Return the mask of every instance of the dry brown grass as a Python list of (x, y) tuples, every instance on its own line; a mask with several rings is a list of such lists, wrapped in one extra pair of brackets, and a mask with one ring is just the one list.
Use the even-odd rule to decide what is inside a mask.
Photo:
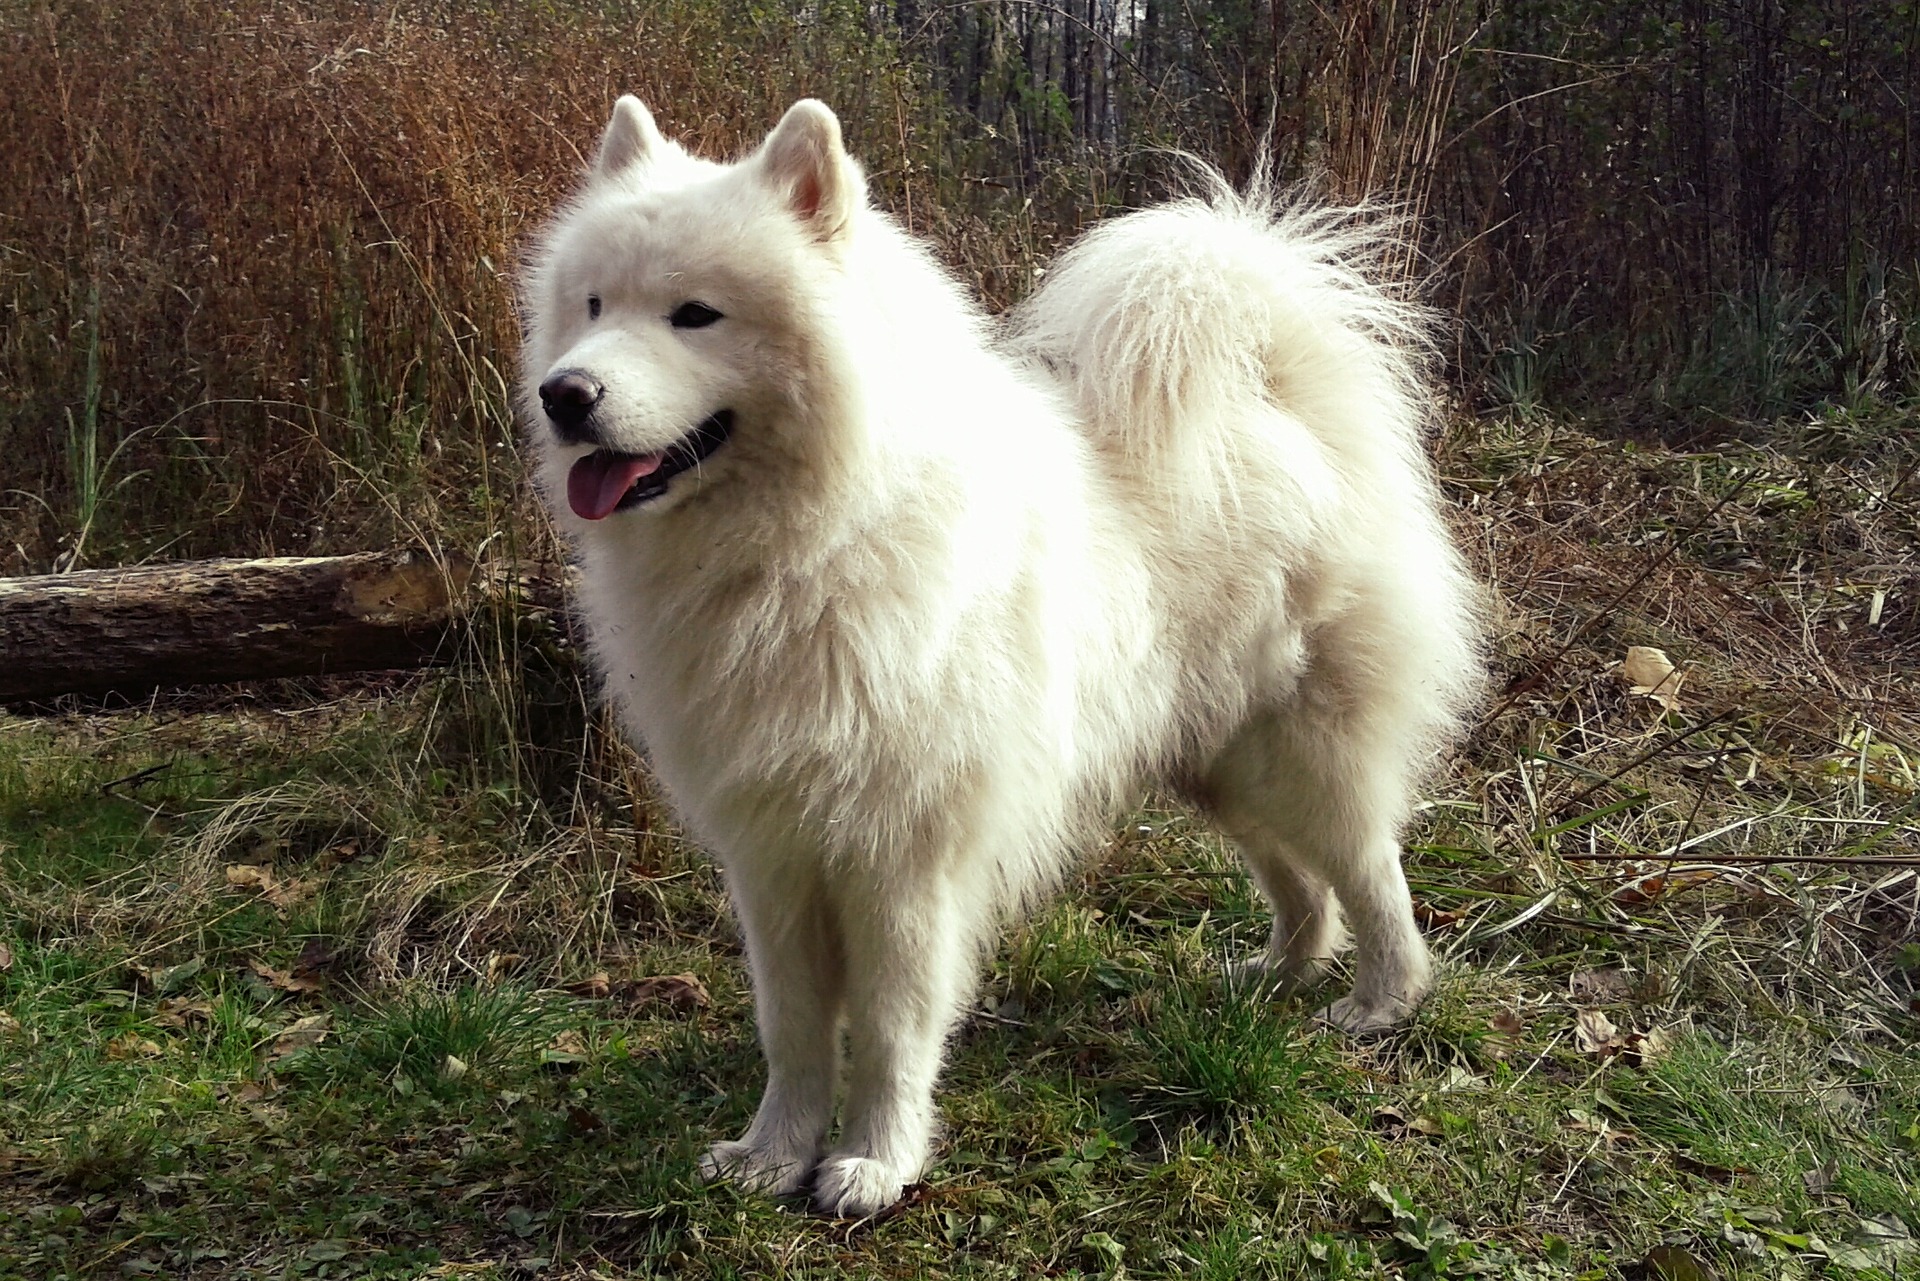
[(856, 23), (745, 14), (716, 1), (633, 7), (380, 5), (343, 0), (242, 6), (175, 0), (159, 5), (12, 6), (0, 20), (0, 107), (13, 134), (0, 156), (0, 302), (10, 318), (0, 342), (0, 442), (9, 493), (0, 503), (0, 573), (44, 569), (88, 526), (103, 559), (368, 547), (447, 531), (474, 542), (499, 529), (515, 473), (505, 391), (517, 342), (511, 279), (519, 248), (544, 211), (565, 194), (615, 95), (632, 90), (660, 105), (663, 122), (698, 148), (732, 152), (803, 92), (829, 97), (845, 111), (852, 142), (895, 191), (912, 190), (902, 153), (922, 121), (897, 58)]
[[(714, 0), (648, 5), (498, 7), (332, 0), (229, 6), (194, 0), (15, 7), (0, 15), (0, 102), (14, 131), (0, 164), (0, 303), (12, 321), (0, 337), (0, 454), (9, 460), (0, 507), (0, 573), (193, 555), (329, 552), (408, 542), (513, 543), (539, 524), (522, 520), (507, 394), (518, 340), (511, 285), (517, 255), (545, 211), (564, 196), (617, 93), (640, 92), (682, 140), (711, 154), (739, 151), (796, 96), (813, 93), (835, 105), (885, 204), (933, 241), (994, 307), (1016, 299), (1060, 242), (1163, 164), (1140, 153), (1065, 147), (1034, 175), (929, 89), (920, 70), (862, 10), (827, 5), (805, 17), (782, 5), (751, 12)], [(1398, 191), (1413, 214), (1424, 208), (1455, 66), (1456, 5), (1408, 27), (1352, 24), (1318, 33), (1329, 60), (1311, 102), (1327, 114), (1330, 146), (1310, 162), (1349, 195)], [(1403, 104), (1387, 50), (1411, 42), (1417, 92)]]
[[(1728, 1027), (1745, 1027), (1747, 1005), (1794, 1011), (1855, 1035), (1895, 1036), (1907, 1002), (1904, 952), (1920, 929), (1920, 682), (1920, 523), (1900, 492), (1914, 472), (1902, 455), (1823, 461), (1805, 438), (1688, 451), (1604, 441), (1564, 427), (1501, 421), (1458, 430), (1445, 456), (1450, 480), (1498, 603), (1499, 686), (1430, 827), (1420, 876), (1437, 900), (1465, 913), (1459, 954), (1484, 960), (1500, 936), (1574, 938), (1632, 958), (1670, 1018), (1710, 1014)], [(1673, 711), (1628, 690), (1618, 670), (1632, 645), (1663, 648), (1685, 678)]]

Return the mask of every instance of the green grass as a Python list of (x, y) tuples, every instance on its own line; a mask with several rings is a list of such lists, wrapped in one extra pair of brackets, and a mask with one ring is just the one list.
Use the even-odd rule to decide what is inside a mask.
[[(1218, 840), (1184, 814), (1151, 804), (1129, 820), (1056, 904), (1007, 938), (949, 1055), (941, 1160), (901, 1210), (872, 1225), (835, 1224), (694, 1179), (693, 1154), (749, 1117), (762, 1078), (744, 973), (719, 878), (648, 797), (644, 766), (584, 709), (564, 653), (537, 647), (524, 671), (470, 663), (449, 673), (0, 720), (0, 1277), (1549, 1277), (1681, 1276), (1898, 1278), (1920, 1267), (1920, 1074), (1911, 868), (1806, 863), (1808, 857), (1914, 857), (1917, 750), (1899, 657), (1920, 642), (1906, 588), (1881, 570), (1915, 542), (1911, 514), (1880, 496), (1910, 459), (1846, 451), (1795, 426), (1769, 442), (1695, 453), (1607, 447), (1561, 425), (1517, 420), (1462, 427), (1443, 461), (1503, 593), (1498, 660), (1509, 683), (1410, 833), (1410, 876), (1441, 965), (1439, 989), (1407, 1030), (1380, 1042), (1349, 1042), (1312, 1022), (1325, 991), (1272, 1001), (1226, 990), (1219, 966), (1264, 939), (1265, 913)], [(1677, 713), (1627, 694), (1609, 672), (1627, 644), (1662, 644), (1689, 673)], [(677, 973), (700, 979), (709, 1002), (639, 1002), (629, 979)], [(1837, 682), (1880, 692), (1862, 701), (1808, 690), (1809, 645)], [(1606, 1015), (1618, 1053), (1582, 1048), (1581, 1011)], [(1893, 591), (1879, 625), (1865, 623), (1874, 586)]]

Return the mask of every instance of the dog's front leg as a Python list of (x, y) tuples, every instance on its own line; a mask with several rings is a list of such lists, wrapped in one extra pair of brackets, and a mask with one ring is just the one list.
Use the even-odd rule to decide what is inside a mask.
[(848, 947), (849, 1077), (840, 1144), (819, 1164), (814, 1183), (814, 1205), (823, 1212), (842, 1217), (866, 1217), (896, 1202), (927, 1165), (934, 1134), (934, 1089), (945, 1041), (971, 983), (972, 939), (978, 934), (978, 910), (940, 874), (915, 872), (879, 886), (841, 910)]
[(762, 1048), (768, 1065), (768, 1082), (753, 1121), (741, 1139), (716, 1143), (700, 1158), (700, 1173), (709, 1180), (724, 1178), (772, 1195), (789, 1195), (805, 1186), (819, 1159), (831, 1121), (838, 1066), (838, 1045), (845, 963), (838, 925), (816, 878), (779, 876), (770, 869), (742, 866), (729, 870), (729, 890), (745, 937)]

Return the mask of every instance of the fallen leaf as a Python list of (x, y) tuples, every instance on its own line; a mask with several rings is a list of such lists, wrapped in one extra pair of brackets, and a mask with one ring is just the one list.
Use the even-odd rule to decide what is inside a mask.
[(1610, 1004), (1627, 1000), (1633, 989), (1632, 979), (1622, 970), (1583, 969), (1573, 972), (1569, 978), (1569, 995), (1576, 1004), (1585, 1005)]
[(152, 969), (136, 961), (128, 964), (128, 971), (133, 977), (136, 988), (144, 986), (157, 995), (169, 995), (179, 990), (205, 967), (205, 957), (195, 957), (177, 965)]
[(1408, 1134), (1414, 1134), (1426, 1137), (1440, 1137), (1443, 1133), (1443, 1126), (1435, 1118), (1422, 1114), (1416, 1114), (1410, 1117), (1400, 1108), (1391, 1104), (1382, 1104), (1374, 1109), (1372, 1116), (1373, 1127), (1389, 1137), (1401, 1137)]
[(351, 862), (359, 858), (364, 852), (364, 846), (360, 838), (354, 837), (335, 844), (321, 853), (320, 865), (329, 867)]
[[(1830, 1275), (1838, 1271), (1841, 1275), (1867, 1272), (1873, 1269), (1876, 1261), (1872, 1252), (1846, 1242), (1829, 1242), (1816, 1234), (1800, 1239), (1796, 1244), (1807, 1252), (1824, 1258), (1833, 1268), (1823, 1270)], [(1775, 1238), (1783, 1242), (1787, 1238)]]
[(1617, 1133), (1605, 1117), (1583, 1109), (1570, 1109), (1567, 1113), (1563, 1126), (1566, 1130), (1577, 1133), (1591, 1134), (1603, 1138), (1612, 1137)]
[(589, 1051), (584, 1039), (578, 1031), (570, 1029), (557, 1034), (541, 1052), (541, 1062), (547, 1065), (565, 1069), (579, 1066), (587, 1062)]
[(274, 1039), (268, 1051), (268, 1064), (274, 1065), (296, 1053), (313, 1048), (321, 1043), (329, 1033), (331, 1016), (327, 1014), (318, 1014), (300, 1018), (281, 1031)]
[(564, 986), (563, 990), (570, 994), (591, 999), (604, 999), (612, 995), (612, 984), (608, 974), (605, 970), (597, 972), (585, 979)]
[(661, 1002), (680, 1012), (691, 1012), (706, 1008), (711, 1004), (710, 996), (702, 981), (692, 973), (636, 979), (622, 993), (627, 1005), (632, 1008)]
[(231, 887), (256, 889), (265, 892), (278, 886), (278, 880), (271, 871), (258, 865), (246, 864), (230, 864), (224, 868), (225, 881)]
[(1623, 1058), (1630, 1066), (1641, 1068), (1665, 1055), (1671, 1047), (1672, 1035), (1662, 1029), (1654, 1028), (1645, 1033), (1633, 1032), (1626, 1037), (1621, 1047)]
[(1631, 694), (1650, 698), (1670, 712), (1678, 709), (1680, 688), (1684, 677), (1662, 650), (1652, 647), (1634, 646), (1629, 648), (1619, 671), (1620, 678), (1627, 682)]
[(213, 1012), (211, 1004), (207, 1001), (183, 996), (161, 998), (152, 1021), (159, 1026), (173, 1028), (184, 1028), (195, 1022), (211, 1022)]
[(568, 1128), (577, 1134), (585, 1134), (604, 1129), (605, 1124), (591, 1109), (576, 1103), (568, 1106)]
[(1423, 929), (1436, 930), (1454, 927), (1464, 920), (1466, 913), (1459, 911), (1438, 909), (1420, 900), (1414, 900), (1413, 910), (1416, 921)]
[(1884, 1245), (1903, 1245), (1910, 1249), (1920, 1244), (1915, 1242), (1905, 1223), (1897, 1214), (1889, 1213), (1862, 1218), (1853, 1238), (1857, 1244), (1873, 1246)]
[(299, 994), (319, 991), (324, 986), (321, 982), (276, 969), (260, 960), (249, 962), (249, 969), (273, 988), (290, 993)]
[(283, 882), (268, 868), (253, 864), (232, 864), (225, 867), (225, 880), (230, 887), (255, 889), (279, 910), (284, 911), (311, 892), (316, 882), (309, 879), (299, 879)]
[(334, 950), (318, 938), (309, 938), (304, 944), (294, 966), (294, 976), (311, 978), (332, 970), (338, 965), (340, 958)]
[(441, 1068), (441, 1073), (444, 1078), (451, 1081), (460, 1079), (466, 1075), (470, 1069), (469, 1064), (462, 1059), (449, 1053), (444, 1059)]
[(8, 971), (13, 967), (15, 960), (14, 954), (9, 945), (4, 942), (0, 942), (0, 972)]
[(1091, 1232), (1082, 1237), (1082, 1246), (1098, 1268), (1110, 1274), (1117, 1274), (1122, 1271), (1121, 1262), (1125, 1252), (1125, 1245), (1106, 1232)]
[(1894, 1277), (1912, 1274), (1910, 1263), (1920, 1256), (1920, 1241), (1916, 1241), (1897, 1214), (1887, 1213), (1861, 1219), (1848, 1244), (1866, 1260), (1868, 1266)]
[(1619, 1051), (1623, 1043), (1617, 1028), (1605, 1014), (1595, 1009), (1582, 1009), (1577, 1013), (1574, 1032), (1574, 1044), (1581, 1053), (1609, 1056)]
[(488, 956), (486, 967), (487, 982), (496, 982), (519, 966), (524, 959), (523, 954), (510, 953), (493, 953)]
[(348, 1242), (334, 1239), (323, 1239), (308, 1247), (305, 1256), (307, 1260), (317, 1262), (336, 1262), (348, 1257), (352, 1250)]
[(1646, 1274), (1655, 1281), (1718, 1281), (1718, 1274), (1707, 1264), (1698, 1259), (1683, 1246), (1661, 1245), (1649, 1250), (1644, 1263)]
[(136, 1057), (156, 1057), (165, 1053), (160, 1045), (135, 1033), (129, 1032), (109, 1042), (106, 1048), (107, 1057), (117, 1060), (123, 1060)]
[(226, 1096), (233, 1101), (245, 1104), (259, 1103), (272, 1098), (279, 1093), (279, 1083), (270, 1075), (260, 1080), (248, 1080), (231, 1087)]
[(1620, 888), (1611, 895), (1612, 901), (1623, 906), (1636, 906), (1648, 904), (1668, 893), (1717, 879), (1719, 872), (1709, 869), (1696, 869), (1669, 875), (1653, 875), (1641, 877)]
[(1496, 1013), (1489, 1021), (1489, 1026), (1493, 1031), (1509, 1036), (1519, 1036), (1524, 1030), (1524, 1025), (1517, 1011), (1506, 1010)]
[[(169, 1196), (180, 1192), (183, 1186), (198, 1185), (204, 1182), (204, 1177), (188, 1172), (174, 1174), (154, 1175), (142, 1175), (139, 1182), (146, 1190), (156, 1195)], [(195, 1259), (214, 1259), (227, 1257), (225, 1251), (220, 1251), (216, 1248), (195, 1251)]]
[(8, 1012), (0, 1011), (0, 1037), (10, 1037), (23, 1032), (23, 1025), (13, 1016)]

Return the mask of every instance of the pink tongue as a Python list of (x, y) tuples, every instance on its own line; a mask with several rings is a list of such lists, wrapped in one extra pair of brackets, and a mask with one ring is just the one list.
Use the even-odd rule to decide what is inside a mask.
[(658, 453), (642, 456), (612, 454), (605, 451), (596, 451), (578, 460), (573, 466), (568, 476), (568, 500), (574, 513), (586, 520), (601, 520), (613, 512), (625, 494), (637, 480), (657, 470), (663, 462), (663, 455)]

